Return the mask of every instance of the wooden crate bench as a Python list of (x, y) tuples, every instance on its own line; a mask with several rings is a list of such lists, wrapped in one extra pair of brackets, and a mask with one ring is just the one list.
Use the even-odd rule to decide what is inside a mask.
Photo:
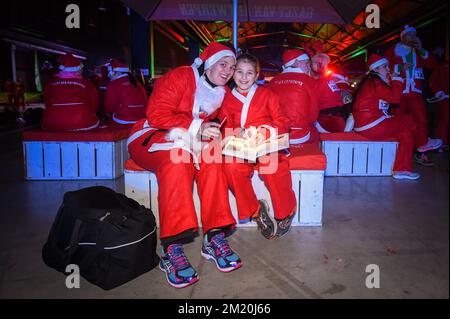
[(392, 170), (395, 159), (398, 143), (394, 139), (381, 141), (372, 141), (357, 133), (353, 132), (346, 132), (344, 133), (330, 133), (320, 134), (321, 147), (327, 158), (327, 164), (325, 176), (388, 176), (392, 175)]
[(113, 127), (107, 126), (87, 131), (67, 132), (54, 132), (37, 129), (23, 132), (23, 147), (25, 176), (26, 180), (70, 180), (93, 179), (114, 179), (123, 175), (123, 163), (128, 157), (126, 142), (131, 126), (121, 127)]
[[(291, 171), (293, 188), (297, 201), (297, 208), (296, 215), (292, 224), (298, 226), (322, 226), (323, 196), (323, 184), (324, 172), (326, 164), (326, 158), (317, 145), (299, 145), (291, 147), (290, 167)], [(156, 175), (138, 166), (133, 160), (129, 159), (125, 164), (124, 174), (125, 184), (125, 195), (134, 199), (146, 207), (151, 208), (158, 221), (158, 185)], [(271, 202), (270, 195), (262, 180), (256, 170), (252, 178), (253, 187), (258, 198), (267, 200), (271, 209), (270, 211), (273, 216), (273, 207)], [(234, 216), (237, 221), (237, 210), (235, 198), (230, 190), (229, 195), (231, 208)], [(200, 211), (199, 200), (195, 183), (193, 195), (195, 207), (198, 215)], [(237, 225), (240, 227), (255, 227), (257, 223), (251, 222)]]

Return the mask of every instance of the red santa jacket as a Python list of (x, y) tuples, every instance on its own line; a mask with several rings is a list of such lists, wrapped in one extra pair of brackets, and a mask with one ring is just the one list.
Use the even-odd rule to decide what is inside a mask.
[(308, 133), (310, 129), (314, 127), (314, 123), (318, 118), (318, 102), (316, 94), (314, 91), (315, 87), (314, 79), (304, 73), (290, 72), (285, 72), (274, 77), (269, 83), (267, 87), (278, 95), (282, 112), (287, 115), (290, 121), (290, 139), (296, 139)]
[[(140, 120), (133, 126), (130, 136), (128, 140), (128, 144), (132, 143), (135, 139), (143, 134), (153, 134), (151, 139), (147, 145), (151, 146), (156, 143), (164, 143), (168, 144), (166, 138), (168, 131), (174, 128), (181, 128), (187, 130), (195, 128), (202, 122), (217, 117), (218, 111), (215, 112), (201, 119), (194, 116), (194, 102), (196, 87), (196, 83), (199, 75), (197, 70), (190, 66), (182, 66), (172, 70), (159, 79), (155, 82), (154, 89), (148, 103), (146, 114), (146, 119)], [(159, 131), (154, 134), (155, 129)]]
[[(423, 48), (419, 50), (406, 46), (398, 42), (396, 45), (389, 47), (385, 53), (386, 58), (389, 60), (391, 70), (399, 74), (405, 81), (405, 87), (403, 93), (405, 94), (413, 92), (421, 94), (422, 93), (423, 81), (425, 80), (424, 73), (424, 69), (428, 69), (432, 70), (436, 67), (437, 63), (434, 57), (431, 55)], [(409, 63), (413, 66), (405, 67), (405, 63)]]
[(130, 83), (128, 75), (114, 80), (109, 83), (106, 93), (105, 100), (105, 111), (113, 114), (113, 119), (117, 122), (125, 124), (134, 123), (139, 120), (145, 118), (146, 114), (145, 111), (148, 102), (146, 92), (143, 86), (138, 82), (136, 87)]
[(372, 73), (360, 84), (361, 86), (356, 94), (353, 106), (353, 114), (355, 121), (355, 131), (362, 131), (370, 128), (376, 125), (385, 119), (389, 117), (388, 110), (391, 103), (396, 104), (400, 103), (401, 98), (404, 85), (403, 79), (398, 77), (393, 78), (390, 85), (389, 85), (376, 75)]
[(95, 88), (89, 80), (82, 78), (75, 77), (71, 78), (65, 78), (54, 76), (49, 81), (44, 89), (45, 109), (42, 122), (43, 128), (51, 130), (74, 130), (92, 127), (98, 123), (98, 119), (95, 113), (99, 111), (99, 101), (97, 92)]
[(240, 93), (235, 89), (231, 92), (227, 92), (218, 116), (221, 120), (226, 117), (226, 121), (225, 128), (248, 128), (252, 126), (258, 127), (263, 125), (279, 130), (275, 133), (277, 135), (289, 132), (289, 119), (282, 111), (279, 104), (279, 99), (276, 94), (264, 87), (259, 86), (255, 84), (248, 93), (244, 95)]
[(315, 80), (316, 86), (316, 93), (318, 97), (318, 107), (319, 111), (330, 108), (338, 107), (343, 106), (343, 100), (341, 95), (341, 91), (337, 83), (333, 79), (329, 79), (321, 77)]

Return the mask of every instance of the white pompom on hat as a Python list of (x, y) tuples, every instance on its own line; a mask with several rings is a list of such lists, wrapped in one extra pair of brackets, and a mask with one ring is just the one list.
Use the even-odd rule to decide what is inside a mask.
[(222, 58), (228, 56), (230, 56), (236, 59), (235, 53), (228, 47), (218, 42), (211, 42), (203, 51), (201, 55), (194, 60), (193, 66), (197, 68), (201, 66), (205, 62), (204, 69), (205, 71), (209, 68)]

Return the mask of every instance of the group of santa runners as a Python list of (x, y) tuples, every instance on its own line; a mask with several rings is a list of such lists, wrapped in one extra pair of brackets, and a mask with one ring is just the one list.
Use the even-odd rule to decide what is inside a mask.
[[(329, 57), (319, 50), (288, 49), (282, 53), (283, 71), (264, 86), (256, 85), (260, 72), (258, 60), (250, 54), (236, 55), (233, 48), (217, 42), (210, 43), (192, 65), (175, 68), (157, 80), (148, 102), (143, 88), (131, 78), (129, 67), (115, 60), (110, 66), (111, 81), (106, 89), (105, 108), (111, 115), (113, 125), (133, 125), (128, 142), (128, 149), (132, 159), (140, 166), (155, 173), (158, 181), (159, 222), (162, 251), (160, 267), (171, 287), (182, 288), (199, 281), (199, 276), (185, 254), (183, 247), (194, 239), (199, 227), (192, 191), (196, 182), (201, 207), (200, 212), (203, 235), (202, 256), (214, 262), (220, 272), (230, 272), (243, 266), (240, 257), (231, 248), (227, 239), (235, 230), (236, 223), (255, 221), (261, 234), (268, 239), (276, 239), (288, 233), (297, 206), (288, 165), (288, 153), (282, 152), (261, 157), (255, 163), (247, 161), (201, 161), (174, 161), (174, 155), (193, 158), (192, 153), (218, 152), (226, 128), (241, 138), (252, 128), (256, 128), (257, 139), (261, 141), (283, 133), (289, 133), (290, 145), (318, 143), (320, 133), (354, 131), (372, 140), (392, 138), (399, 142), (392, 175), (396, 179), (417, 179), (421, 176), (413, 170), (413, 159), (422, 164), (430, 165), (425, 153), (448, 145), (448, 66), (439, 67), (433, 56), (423, 48), (414, 28), (406, 26), (401, 33), (399, 42), (387, 51), (385, 56), (373, 54), (368, 59), (367, 72), (355, 90), (350, 84), (345, 72), (336, 68), (330, 75), (327, 71)], [(91, 83), (80, 76), (82, 64), (76, 57), (68, 54), (61, 57), (61, 71), (47, 84), (44, 92), (46, 105), (42, 127), (52, 130), (85, 130), (99, 126), (97, 92)], [(443, 116), (438, 129), (439, 139), (429, 138), (427, 117), (422, 91), (425, 68), (433, 71), (430, 83)], [(269, 205), (254, 193), (250, 179), (257, 168), (270, 193), (274, 214), (269, 213)], [(228, 196), (229, 189), (236, 196), (238, 221), (232, 216)], [(264, 174), (264, 167), (276, 163), (276, 169)], [(235, 85), (232, 90), (226, 85), (232, 78)]]

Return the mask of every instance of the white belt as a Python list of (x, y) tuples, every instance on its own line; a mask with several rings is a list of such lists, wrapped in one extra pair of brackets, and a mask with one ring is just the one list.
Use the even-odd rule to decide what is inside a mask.
[(387, 118), (389, 117), (384, 115), (382, 116), (376, 120), (364, 126), (356, 128), (355, 126), (354, 131), (356, 131), (357, 132), (366, 130), (371, 128), (377, 125)]
[(142, 129), (135, 132), (127, 139), (127, 146), (128, 148), (129, 144), (147, 132), (151, 130), (156, 130), (155, 128), (151, 128), (148, 123), (148, 121), (145, 121)]

